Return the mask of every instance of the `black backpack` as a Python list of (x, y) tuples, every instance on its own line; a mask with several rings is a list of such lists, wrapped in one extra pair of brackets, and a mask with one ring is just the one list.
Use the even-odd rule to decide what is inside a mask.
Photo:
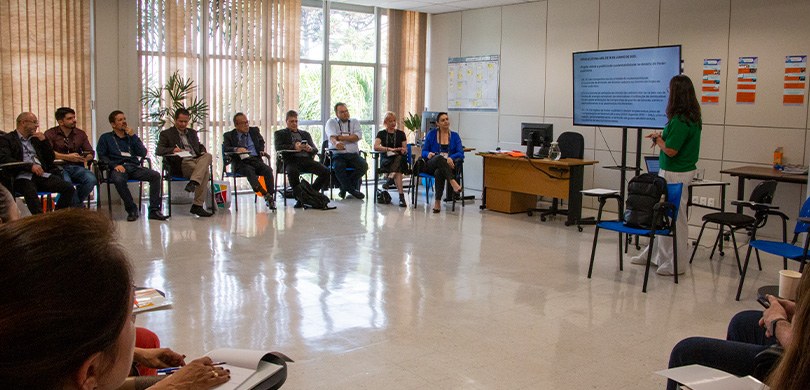
[(306, 208), (320, 209), (323, 210), (333, 209), (336, 207), (329, 207), (329, 198), (320, 192), (315, 190), (306, 180), (302, 180), (299, 185), (294, 188), (295, 199), (301, 203)]
[(667, 192), (667, 183), (664, 178), (654, 174), (649, 173), (645, 173), (631, 179), (628, 186), (626, 204), (624, 214), (625, 225), (638, 228), (650, 229), (654, 226), (657, 230), (665, 225), (665, 219), (662, 211), (658, 216), (658, 220), (653, 223), (653, 211), (656, 204), (666, 200)]
[(376, 202), (379, 204), (389, 204), (391, 203), (392, 199), (388, 191), (377, 189), (376, 194)]

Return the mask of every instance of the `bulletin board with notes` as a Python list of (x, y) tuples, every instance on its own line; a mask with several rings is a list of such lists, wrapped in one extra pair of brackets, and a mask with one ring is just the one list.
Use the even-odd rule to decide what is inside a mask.
[(493, 112), (498, 111), (499, 97), (499, 55), (490, 55), (486, 56), (479, 56), (448, 58), (448, 111), (488, 111)]

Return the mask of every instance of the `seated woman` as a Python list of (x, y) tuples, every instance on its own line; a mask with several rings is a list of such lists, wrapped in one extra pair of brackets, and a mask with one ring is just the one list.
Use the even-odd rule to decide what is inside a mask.
[(408, 170), (407, 157), (407, 139), (406, 135), (402, 130), (396, 129), (397, 116), (390, 111), (385, 114), (384, 123), (385, 129), (377, 133), (373, 150), (386, 153), (381, 156), (381, 167), (383, 172), (387, 172), (396, 185), (399, 196), (399, 207), (407, 207), (404, 194), (403, 185), (403, 174)]
[(427, 135), (423, 146), (422, 157), (426, 162), (422, 165), (421, 172), (433, 175), (435, 179), (435, 197), (433, 213), (439, 213), (445, 184), (446, 181), (454, 192), (451, 196), (457, 196), (461, 191), (462, 187), (455, 178), (456, 173), (463, 162), (464, 154), (461, 138), (457, 133), (450, 130), (450, 121), (447, 112), (440, 112), (437, 117), (438, 129), (430, 131)]
[[(0, 226), (0, 241), (6, 246), (0, 255), (0, 338), (0, 389), (115, 389), (121, 386), (130, 370), (135, 350), (135, 329), (133, 311), (134, 292), (131, 266), (125, 253), (115, 239), (115, 225), (103, 214), (81, 209), (72, 209), (38, 215)], [(220, 367), (215, 367), (209, 357), (195, 360), (150, 388), (208, 389), (228, 381), (231, 374)], [(54, 242), (70, 242), (72, 245), (53, 245)]]
[[(770, 307), (763, 311), (743, 311), (734, 316), (730, 322), (726, 340), (701, 337), (693, 337), (685, 339), (678, 343), (671, 352), (669, 366), (671, 368), (695, 364), (711, 367), (739, 376), (753, 375), (756, 368), (755, 356), (773, 345), (782, 345), (785, 349), (785, 354), (766, 381), (772, 390), (795, 389), (803, 389), (810, 388), (810, 360), (806, 359), (810, 351), (810, 272), (804, 272), (797, 290), (796, 303), (767, 295)], [(667, 389), (677, 389), (677, 383), (669, 379)]]

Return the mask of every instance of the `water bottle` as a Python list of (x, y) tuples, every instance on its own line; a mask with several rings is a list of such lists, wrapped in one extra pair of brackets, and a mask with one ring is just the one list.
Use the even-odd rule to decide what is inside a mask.
[(551, 142), (551, 147), (550, 145), (548, 157), (551, 160), (556, 161), (560, 159), (561, 158), (561, 154), (558, 142), (554, 141), (556, 142)]

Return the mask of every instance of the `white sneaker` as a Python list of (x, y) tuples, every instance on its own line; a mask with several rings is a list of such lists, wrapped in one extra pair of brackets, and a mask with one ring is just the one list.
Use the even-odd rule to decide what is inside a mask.
[[(647, 255), (643, 252), (635, 256), (631, 257), (631, 264), (640, 265), (646, 265), (647, 259)], [(654, 255), (652, 260), (651, 258), (651, 264), (657, 266), (656, 261), (655, 263), (655, 259)]]
[[(673, 276), (674, 272), (672, 268), (668, 267), (660, 267), (656, 270), (656, 274), (663, 276)], [(680, 275), (685, 274), (685, 270), (679, 268), (678, 273)]]

